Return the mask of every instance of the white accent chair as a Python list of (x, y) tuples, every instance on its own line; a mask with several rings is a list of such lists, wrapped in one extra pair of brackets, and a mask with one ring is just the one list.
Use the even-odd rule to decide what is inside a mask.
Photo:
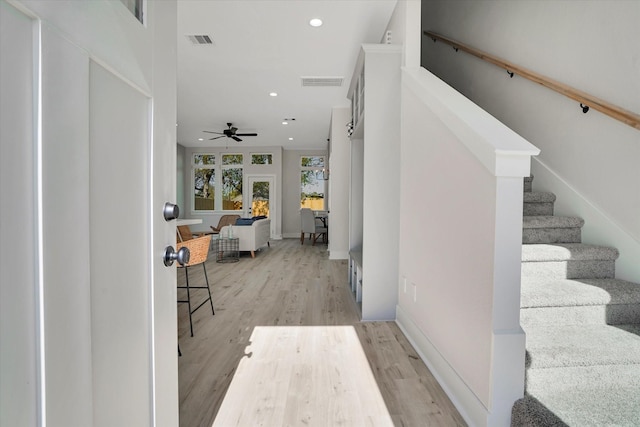
[(228, 225), (221, 228), (219, 236), (228, 237), (229, 233), (229, 227), (232, 227), (232, 234), (234, 238), (239, 238), (239, 251), (250, 251), (252, 258), (255, 258), (255, 251), (265, 246), (270, 246), (269, 240), (270, 238), (270, 219), (267, 218), (255, 220), (251, 225)]
[(317, 224), (315, 216), (312, 210), (308, 208), (303, 208), (300, 210), (301, 222), (301, 234), (300, 238), (301, 244), (304, 244), (305, 233), (309, 233), (309, 237), (312, 242), (314, 246), (317, 240), (321, 235), (323, 238), (323, 242), (327, 242), (327, 237), (328, 231), (327, 227), (324, 227)]

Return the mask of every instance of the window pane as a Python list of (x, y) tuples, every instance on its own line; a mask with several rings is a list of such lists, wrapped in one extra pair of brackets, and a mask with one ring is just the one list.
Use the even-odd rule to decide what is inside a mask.
[(209, 154), (194, 154), (194, 164), (197, 165), (215, 165), (215, 155)]
[(142, 10), (142, 0), (120, 0), (135, 17), (142, 23), (143, 23)]
[(222, 186), (223, 210), (242, 210), (242, 178), (243, 168), (229, 168), (222, 170)]
[(320, 156), (303, 156), (301, 159), (301, 166), (304, 167), (323, 167), (324, 165), (324, 157)]
[(241, 154), (224, 154), (226, 155), (222, 155), (222, 164), (225, 165), (242, 165), (243, 163), (243, 155)]
[(301, 208), (309, 208), (313, 210), (324, 210), (324, 181), (322, 177), (318, 178), (316, 171), (310, 170), (301, 171)]
[(194, 171), (194, 210), (214, 210), (215, 179), (215, 170), (207, 168), (202, 169), (197, 167)]
[(253, 216), (265, 216), (269, 217), (269, 204), (270, 194), (269, 183), (270, 182), (266, 181), (253, 182), (253, 189), (252, 210)]
[(251, 163), (254, 164), (272, 164), (272, 154), (252, 154), (251, 157)]

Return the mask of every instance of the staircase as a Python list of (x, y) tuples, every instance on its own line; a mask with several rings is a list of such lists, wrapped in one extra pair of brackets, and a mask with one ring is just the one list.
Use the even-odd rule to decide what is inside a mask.
[(522, 264), (521, 324), (526, 333), (526, 384), (525, 397), (514, 403), (511, 426), (640, 426), (640, 285), (615, 279), (615, 263), (619, 252), (613, 248), (581, 243), (581, 228), (584, 222), (579, 218), (553, 216), (555, 194), (531, 191), (531, 177), (525, 179)]

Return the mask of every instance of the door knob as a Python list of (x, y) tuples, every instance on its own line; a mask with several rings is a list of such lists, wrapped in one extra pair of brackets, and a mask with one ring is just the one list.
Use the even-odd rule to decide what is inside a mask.
[(172, 246), (166, 246), (163, 257), (164, 265), (167, 266), (171, 266), (175, 260), (179, 265), (183, 266), (189, 262), (190, 256), (190, 252), (188, 248), (184, 247), (181, 248), (176, 252)]
[(170, 221), (178, 218), (179, 216), (179, 207), (178, 205), (167, 202), (164, 205), (163, 210), (163, 214), (165, 221)]

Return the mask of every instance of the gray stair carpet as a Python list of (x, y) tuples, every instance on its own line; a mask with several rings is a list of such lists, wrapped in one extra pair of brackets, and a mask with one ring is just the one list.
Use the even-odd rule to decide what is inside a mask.
[(511, 426), (640, 426), (640, 285), (615, 278), (615, 260), (620, 256), (616, 248), (581, 243), (581, 229), (585, 221), (579, 218), (553, 216), (554, 194), (546, 192), (534, 192), (532, 186), (533, 176), (524, 179), (521, 303), (521, 324), (526, 334), (526, 385), (525, 396), (513, 405)]

